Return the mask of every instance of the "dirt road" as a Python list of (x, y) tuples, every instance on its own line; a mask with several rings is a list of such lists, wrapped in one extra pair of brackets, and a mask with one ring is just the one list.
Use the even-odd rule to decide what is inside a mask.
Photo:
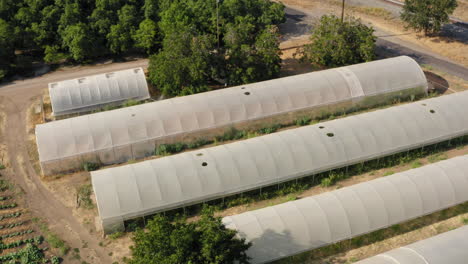
[[(10, 165), (5, 176), (20, 186), (25, 193), (24, 199), (34, 216), (39, 217), (47, 221), (51, 230), (65, 240), (70, 247), (80, 249), (81, 260), (74, 261), (80, 264), (83, 260), (93, 264), (102, 263), (108, 264), (113, 263), (105, 248), (99, 246), (98, 236), (89, 233), (87, 229), (73, 217), (72, 210), (66, 207), (53, 196), (55, 195), (46, 189), (30, 163), (27, 149), (26, 112), (32, 100), (39, 95), (49, 82), (73, 78), (134, 67), (147, 67), (148, 60), (139, 60), (123, 63), (67, 68), (36, 78), (18, 81), (0, 86), (0, 102), (1, 110), (5, 112), (7, 118), (5, 126), (5, 132), (0, 139), (7, 145)], [(72, 263), (67, 258), (64, 263)], [(84, 249), (83, 244), (88, 244)]]

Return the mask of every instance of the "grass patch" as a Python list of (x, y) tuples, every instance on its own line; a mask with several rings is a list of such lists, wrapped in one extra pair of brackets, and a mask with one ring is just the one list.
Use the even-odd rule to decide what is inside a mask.
[(92, 185), (90, 184), (84, 184), (77, 188), (77, 197), (78, 207), (82, 207), (86, 209), (93, 209), (94, 207), (94, 205), (91, 198), (90, 197), (92, 193)]
[(468, 218), (462, 218), (462, 222), (464, 225), (468, 225)]
[(384, 173), (383, 176), (389, 176), (394, 174), (394, 172), (392, 171), (388, 171)]
[(37, 224), (39, 228), (43, 234), (45, 239), (49, 245), (53, 248), (58, 249), (60, 256), (65, 256), (70, 250), (70, 248), (66, 243), (50, 230), (46, 223), (41, 220), (38, 218), (33, 218), (32, 221)]
[(418, 161), (414, 161), (411, 165), (411, 168), (418, 168), (422, 166), (423, 164), (420, 160), (416, 160)]
[(393, 14), (389, 11), (383, 8), (373, 7), (364, 7), (358, 6), (360, 7), (354, 7), (355, 10), (362, 13), (372, 16), (378, 17), (387, 20), (393, 19)]
[(431, 163), (440, 162), (438, 161), (446, 160), (448, 158), (446, 154), (444, 153), (436, 153), (438, 154), (431, 155), (428, 157), (428, 161)]

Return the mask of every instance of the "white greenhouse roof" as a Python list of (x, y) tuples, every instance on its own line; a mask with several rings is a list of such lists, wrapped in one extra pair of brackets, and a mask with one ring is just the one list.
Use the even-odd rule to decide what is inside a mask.
[[(462, 156), (430, 165), (321, 194), (282, 204), (223, 218), (223, 222), (227, 227), (239, 231), (238, 236), (252, 243), (252, 247), (246, 253), (252, 258), (251, 263), (265, 263), (282, 258), (321, 247), (368, 233), (419, 217), (468, 201), (468, 156)], [(454, 263), (449, 261), (436, 263)], [(419, 262), (404, 262), (414, 264)]]
[(179, 97), (161, 101), (52, 122), (36, 126), (36, 135), (40, 162), (53, 161), (106, 150), (128, 147), (139, 143), (144, 144), (152, 139), (162, 138), (230, 125), (241, 122), (256, 120), (288, 112), (352, 100), (357, 102), (369, 96), (411, 89), (427, 91), (427, 81), (420, 67), (413, 59), (405, 56), (294, 76), (188, 96)]
[(104, 223), (107, 219), (124, 220), (233, 194), (349, 165), (468, 134), (468, 116), (466, 112), (468, 101), (468, 92), (464, 92), (430, 99), (299, 128), (284, 131), (232, 143), (127, 165), (92, 172), (91, 176), (101, 219)]
[(52, 83), (49, 83), (49, 93), (53, 112), (56, 116), (92, 110), (103, 106), (107, 104), (122, 102), (129, 99), (140, 100), (148, 99), (150, 96), (144, 72), (142, 68), (134, 68), (125, 70), (80, 78)]
[(374, 257), (369, 258), (362, 261), (356, 262), (356, 264), (468, 264), (468, 225), (448, 232), (440, 234), (434, 237), (411, 244), (391, 251), (380, 254)]

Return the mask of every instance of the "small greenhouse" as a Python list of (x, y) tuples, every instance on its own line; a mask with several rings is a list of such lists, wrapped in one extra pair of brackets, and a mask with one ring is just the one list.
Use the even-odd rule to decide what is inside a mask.
[[(253, 244), (247, 253), (252, 259), (251, 264), (266, 263), (303, 252), (362, 235), (460, 204), (468, 201), (468, 156), (462, 156), (396, 174), (290, 202), (223, 218), (223, 222), (227, 227), (238, 231), (238, 236)], [(426, 263), (467, 263), (465, 262), (413, 262), (409, 261), (408, 264)], [(457, 260), (459, 256), (455, 254), (452, 259)], [(388, 263), (375, 261), (370, 263)], [(454, 251), (462, 248), (455, 247)], [(433, 252), (427, 256), (436, 254)]]
[(89, 112), (103, 107), (107, 105), (115, 105), (120, 104), (127, 100), (144, 100), (150, 98), (148, 87), (143, 69), (141, 68), (134, 68), (120, 71), (84, 77), (76, 79), (61, 81), (59, 82), (49, 83), (49, 93), (54, 116), (58, 116), (83, 112)]
[(405, 56), (278, 79), (171, 99), (47, 123), (36, 126), (36, 135), (40, 164), (44, 175), (62, 173), (82, 168), (85, 162), (112, 164), (138, 159), (152, 155), (157, 145), (165, 143), (188, 142), (223, 134), (226, 129), (233, 127), (240, 129), (265, 127), (274, 124), (290, 123), (301, 116), (315, 117), (331, 114), (342, 113), (356, 109), (370, 107), (394, 100), (422, 95), (427, 92), (428, 85), (423, 72), (413, 59)]
[(465, 111), (468, 100), (468, 92), (464, 92), (430, 99), (308, 126), (284, 131), (227, 144), (112, 168), (91, 172), (92, 182), (100, 216), (105, 232), (123, 229), (123, 221), (243, 192), (351, 165), (459, 137), (468, 134), (468, 116)]
[(468, 263), (468, 226), (464, 226), (459, 228), (403, 247), (380, 254), (374, 257), (369, 258), (362, 261), (356, 262), (356, 264), (464, 264)]

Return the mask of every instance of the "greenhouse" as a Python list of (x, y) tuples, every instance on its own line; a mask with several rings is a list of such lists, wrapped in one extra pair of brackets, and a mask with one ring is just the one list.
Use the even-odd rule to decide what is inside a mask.
[(448, 232), (440, 234), (434, 237), (427, 239), (387, 252), (378, 255), (362, 261), (356, 262), (356, 264), (464, 264), (468, 263), (468, 225)]
[(89, 112), (103, 107), (107, 105), (115, 105), (120, 104), (127, 100), (144, 100), (150, 98), (148, 87), (143, 69), (141, 68), (135, 68), (126, 70), (85, 77), (81, 78), (52, 83), (49, 83), (49, 93), (52, 107), (53, 115), (58, 116), (83, 112)]
[(468, 134), (468, 115), (466, 115), (466, 106), (468, 102), (468, 92), (464, 92), (430, 99), (299, 128), (284, 131), (227, 144), (112, 168), (91, 172), (92, 182), (101, 220), (106, 232), (123, 229), (123, 221), (130, 219), (244, 192), (263, 187), (378, 158), (459, 137)]
[(408, 57), (397, 57), (389, 59), (295, 76), (171, 99), (42, 124), (36, 127), (36, 134), (40, 163), (44, 175), (48, 175), (66, 172), (82, 168), (85, 162), (112, 164), (143, 158), (153, 154), (156, 146), (164, 143), (183, 142), (191, 142), (224, 134), (227, 129), (233, 127), (240, 129), (268, 126), (292, 122), (300, 116), (314, 117), (345, 112), (365, 107), (370, 107), (397, 99), (426, 94), (428, 85), (422, 70), (415, 61)]
[[(238, 231), (238, 236), (253, 244), (247, 253), (252, 258), (251, 263), (266, 263), (358, 236), (439, 211), (468, 201), (468, 156), (461, 156), (415, 169), (343, 188), (290, 202), (223, 218), (223, 222), (227, 227)], [(455, 263), (450, 261), (433, 263)], [(415, 264), (420, 262), (403, 262)]]

